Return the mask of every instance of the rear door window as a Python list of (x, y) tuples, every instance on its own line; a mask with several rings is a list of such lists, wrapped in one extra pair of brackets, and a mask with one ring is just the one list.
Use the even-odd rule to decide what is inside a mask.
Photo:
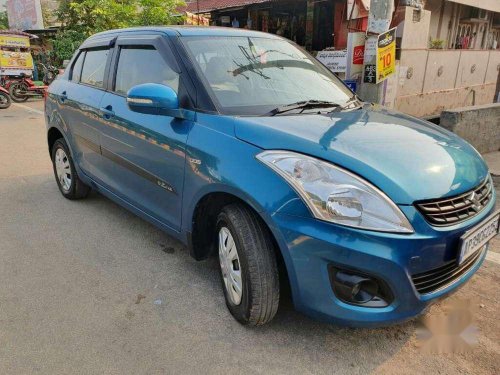
[(80, 82), (86, 84), (100, 88), (104, 87), (104, 76), (109, 50), (110, 49), (98, 49), (96, 50), (87, 50), (85, 57), (81, 74)]
[(115, 85), (115, 92), (122, 95), (126, 95), (129, 89), (137, 85), (145, 83), (156, 83), (166, 85), (170, 87), (177, 93), (179, 88), (179, 74), (172, 70), (160, 53), (152, 46), (121, 46), (116, 74)]
[(79, 55), (73, 66), (71, 76), (71, 81), (76, 82), (78, 83), (80, 80), (83, 63), (85, 55), (85, 54), (83, 50)]

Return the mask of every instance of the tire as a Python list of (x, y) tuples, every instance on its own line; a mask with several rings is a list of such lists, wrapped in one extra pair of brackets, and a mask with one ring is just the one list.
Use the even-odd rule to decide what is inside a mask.
[(59, 138), (54, 144), (51, 151), (51, 155), (53, 166), (54, 174), (60, 191), (64, 197), (71, 200), (75, 200), (84, 198), (88, 195), (90, 188), (82, 182), (79, 178), (74, 165), (68, 146), (63, 138)]
[(28, 95), (22, 95), (22, 92), (26, 92), (28, 91), (28, 87), (25, 83), (21, 82), (15, 82), (17, 83), (12, 83), (9, 87), (9, 93), (11, 97), (14, 102), (21, 103), (27, 101), (28, 97)]
[[(244, 325), (256, 326), (265, 324), (271, 321), (278, 309), (280, 293), (279, 282), (279, 276), (274, 248), (269, 231), (252, 210), (240, 204), (232, 204), (223, 208), (217, 219), (217, 243), (219, 251), (219, 260), (222, 284), (227, 307), (235, 319)], [(239, 269), (241, 294), (238, 302), (238, 289), (231, 280), (238, 280), (237, 276), (231, 276), (237, 274)], [(230, 252), (231, 238), (236, 246)], [(237, 253), (235, 259), (233, 250)], [(231, 235), (225, 237), (227, 233)]]
[(9, 108), (11, 104), (11, 100), (8, 94), (4, 93), (5, 92), (0, 92), (0, 109), (5, 109)]

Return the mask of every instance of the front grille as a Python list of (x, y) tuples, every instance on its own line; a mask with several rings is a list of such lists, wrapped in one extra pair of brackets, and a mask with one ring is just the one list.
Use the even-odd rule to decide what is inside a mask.
[(425, 218), (431, 225), (438, 226), (444, 226), (456, 224), (462, 222), (475, 216), (481, 212), (490, 201), (493, 196), (491, 179), (488, 177), (478, 187), (458, 196), (442, 199), (436, 199), (418, 202), (416, 204), (417, 209), (423, 214)]
[(441, 267), (422, 273), (412, 275), (412, 280), (418, 292), (421, 294), (431, 293), (443, 288), (451, 284), (462, 275), (472, 268), (476, 264), (484, 250), (479, 250), (467, 259), (459, 266), (455, 260), (448, 263)]

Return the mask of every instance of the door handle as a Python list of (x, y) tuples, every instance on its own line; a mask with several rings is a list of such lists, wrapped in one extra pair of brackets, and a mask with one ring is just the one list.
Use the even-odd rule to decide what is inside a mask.
[(68, 96), (67, 97), (67, 92), (65, 91), (63, 91), (60, 96), (60, 102), (63, 103), (67, 100)]
[(107, 105), (109, 106), (103, 107), (100, 110), (104, 119), (111, 119), (113, 116), (114, 118), (115, 113), (113, 110), (111, 105)]

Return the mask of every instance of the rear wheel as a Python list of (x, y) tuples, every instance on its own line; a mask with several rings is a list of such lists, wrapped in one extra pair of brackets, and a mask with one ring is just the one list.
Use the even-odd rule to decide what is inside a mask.
[(253, 211), (249, 208), (240, 204), (232, 204), (225, 207), (219, 215), (217, 222), (217, 234), (220, 268), (226, 304), (234, 318), (244, 325), (261, 325), (270, 322), (277, 312), (279, 301), (279, 280), (277, 264), (272, 241), (268, 230)]
[(54, 173), (59, 189), (64, 197), (72, 200), (85, 198), (91, 189), (80, 180), (77, 173), (67, 145), (64, 139), (61, 138), (56, 140), (52, 149), (52, 158)]
[(22, 82), (15, 82), (10, 85), (9, 89), (9, 93), (13, 101), (18, 103), (27, 101), (28, 97), (27, 92), (28, 94), (28, 87), (26, 83)]
[(11, 100), (8, 94), (3, 92), (0, 92), (0, 109), (5, 109), (11, 106)]

